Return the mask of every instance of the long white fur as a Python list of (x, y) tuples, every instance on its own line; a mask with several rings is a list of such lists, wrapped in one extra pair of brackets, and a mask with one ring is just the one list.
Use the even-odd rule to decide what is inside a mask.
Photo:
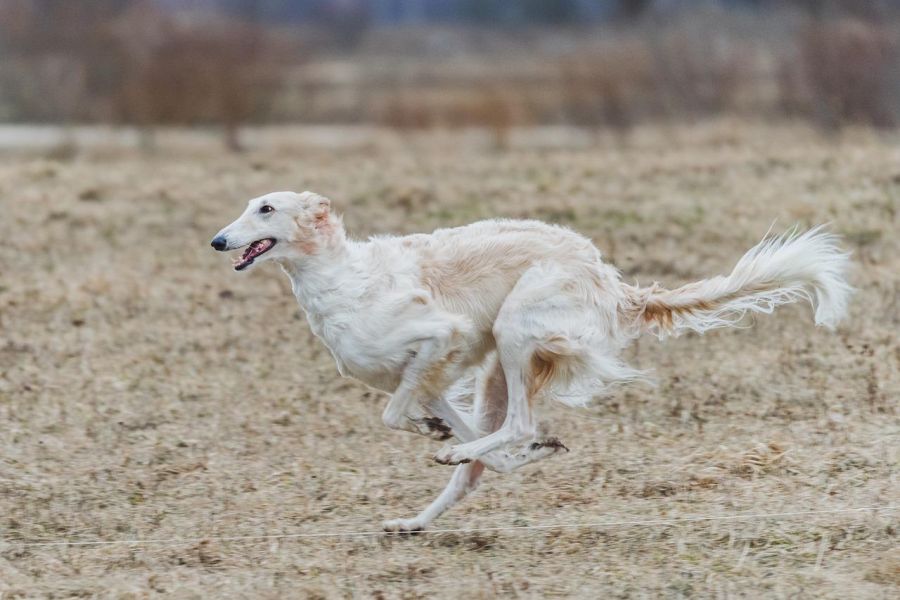
[(251, 200), (241, 217), (219, 232), (213, 245), (230, 251), (269, 237), (277, 243), (255, 260), (280, 262), (316, 336), (330, 349), (340, 373), (392, 394), (382, 417), (385, 425), (437, 438), (453, 435), (460, 443), (443, 447), (434, 458), (440, 463), (460, 465), (445, 491), (416, 517), (385, 522), (385, 528), (394, 532), (421, 529), (476, 487), (484, 468), (504, 473), (566, 450), (560, 441), (547, 436), (535, 418), (534, 403), (545, 398), (581, 406), (614, 386), (643, 376), (619, 358), (622, 349), (643, 331), (663, 335), (733, 326), (748, 312), (769, 313), (778, 305), (804, 298), (815, 307), (816, 322), (831, 328), (845, 315), (850, 289), (845, 279), (849, 258), (839, 247), (837, 238), (820, 227), (765, 240), (745, 254), (728, 276), (703, 280), (671, 290), (624, 285), (617, 270), (603, 262), (599, 252), (588, 239), (568, 229), (533, 221), (490, 220), (426, 234), (375, 237), (365, 241), (349, 240), (328, 199), (313, 193), (276, 192)]
[[(702, 333), (715, 328), (735, 326), (748, 312), (770, 314), (777, 306), (803, 299), (814, 307), (816, 324), (833, 329), (845, 314), (852, 289), (847, 283), (845, 277), (850, 255), (840, 249), (837, 236), (829, 233), (820, 225), (804, 232), (795, 228), (782, 235), (765, 239), (747, 252), (738, 262), (728, 276), (716, 276), (672, 290), (660, 290), (655, 286), (643, 291), (646, 303), (660, 302), (674, 309), (673, 322), (668, 329), (655, 320), (647, 328), (661, 338), (668, 334), (678, 334), (686, 330)], [(715, 303), (714, 308), (707, 310), (690, 308), (705, 303)]]

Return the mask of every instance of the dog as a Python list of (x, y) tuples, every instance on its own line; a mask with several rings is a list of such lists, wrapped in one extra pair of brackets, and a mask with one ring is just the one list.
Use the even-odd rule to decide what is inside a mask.
[(580, 407), (618, 385), (647, 377), (618, 358), (623, 349), (644, 332), (663, 337), (733, 326), (747, 313), (771, 313), (776, 306), (801, 300), (811, 303), (817, 324), (833, 328), (845, 314), (852, 289), (845, 280), (850, 256), (839, 247), (839, 240), (820, 226), (801, 233), (796, 230), (761, 241), (739, 260), (730, 273), (671, 289), (624, 284), (617, 270), (604, 262), (592, 241), (567, 228), (531, 220), (493, 219), (425, 234), (373, 237), (366, 241), (350, 240), (329, 199), (311, 192), (275, 192), (250, 200), (245, 212), (216, 235), (210, 244), (218, 251), (245, 249), (232, 265), (239, 272), (266, 261), (280, 263), (315, 335), (330, 349), (340, 373), (392, 394), (382, 415), (385, 426), (442, 440), (457, 439), (437, 452), (435, 461), (457, 467), (440, 497), (413, 518), (385, 521), (386, 532), (418, 532), (473, 490), (485, 469), (504, 473), (568, 450), (561, 440), (547, 435), (535, 418), (535, 403), (549, 399)]

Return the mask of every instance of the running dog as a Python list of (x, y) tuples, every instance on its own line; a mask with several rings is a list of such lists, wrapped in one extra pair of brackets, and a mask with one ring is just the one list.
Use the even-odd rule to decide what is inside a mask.
[(566, 228), (536, 221), (496, 219), (424, 234), (373, 237), (367, 241), (350, 240), (328, 199), (314, 193), (275, 192), (251, 200), (241, 216), (217, 234), (211, 244), (218, 252), (245, 248), (233, 265), (238, 272), (270, 259), (281, 264), (316, 336), (330, 349), (340, 373), (392, 394), (382, 416), (385, 426), (444, 440), (455, 438), (459, 443), (444, 446), (435, 456), (436, 462), (457, 466), (444, 492), (415, 518), (385, 521), (385, 531), (419, 531), (474, 489), (485, 468), (503, 473), (567, 450), (561, 440), (547, 436), (534, 418), (534, 403), (547, 398), (580, 407), (617, 385), (645, 377), (618, 358), (623, 348), (643, 332), (663, 336), (733, 326), (747, 313), (770, 313), (777, 306), (802, 299), (814, 308), (815, 322), (832, 329), (845, 314), (851, 290), (845, 279), (850, 257), (822, 227), (766, 239), (745, 253), (730, 273), (668, 290), (659, 286), (639, 287), (623, 283), (617, 270), (604, 262), (592, 241)]

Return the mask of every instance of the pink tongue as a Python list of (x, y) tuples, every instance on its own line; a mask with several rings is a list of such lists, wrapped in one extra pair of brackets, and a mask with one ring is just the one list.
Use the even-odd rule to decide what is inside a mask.
[(242, 256), (241, 259), (242, 262), (250, 260), (254, 258), (266, 250), (271, 244), (270, 242), (263, 240), (254, 243), (250, 245)]

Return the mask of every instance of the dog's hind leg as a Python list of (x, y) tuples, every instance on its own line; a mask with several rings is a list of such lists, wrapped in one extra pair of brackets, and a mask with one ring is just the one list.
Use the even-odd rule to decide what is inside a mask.
[(443, 464), (458, 464), (477, 459), (488, 453), (498, 450), (512, 443), (532, 438), (537, 430), (533, 417), (528, 379), (528, 374), (523, 366), (528, 364), (528, 354), (533, 351), (530, 346), (514, 348), (499, 348), (501, 362), (507, 385), (507, 404), (503, 422), (498, 428), (478, 439), (461, 444), (443, 447), (435, 456), (436, 461)]
[[(561, 450), (567, 450), (564, 445), (554, 438), (548, 438), (541, 441), (535, 441), (522, 448), (519, 452), (512, 454), (504, 450), (496, 450), (482, 455), (478, 460), (489, 470), (500, 473), (508, 473), (520, 467), (552, 455)], [(436, 400), (429, 404), (427, 408), (434, 415), (433, 419), (446, 429), (447, 437), (456, 437), (459, 441), (464, 443), (476, 441), (482, 437), (481, 430), (473, 430), (463, 414), (458, 411), (448, 402), (441, 400)], [(500, 422), (494, 424), (494, 430), (503, 422), (504, 414), (500, 413)], [(505, 398), (506, 394), (504, 389), (501, 409), (505, 411)]]
[(580, 339), (593, 333), (598, 310), (577, 286), (567, 285), (580, 277), (590, 274), (546, 264), (533, 267), (522, 276), (504, 302), (494, 324), (493, 332), (508, 391), (508, 404), (503, 424), (496, 430), (477, 440), (443, 448), (435, 456), (436, 461), (445, 464), (458, 464), (474, 460), (512, 444), (536, 442), (535, 450), (550, 451), (555, 445), (536, 439), (537, 425), (534, 417), (533, 404), (539, 395), (558, 381), (566, 378), (583, 359), (583, 344)]
[[(555, 438), (547, 438), (529, 443), (514, 455), (502, 450), (485, 453), (478, 460), (458, 465), (445, 489), (430, 505), (413, 518), (388, 520), (384, 524), (384, 530), (394, 532), (410, 532), (424, 529), (428, 524), (461, 500), (477, 487), (478, 482), (485, 468), (500, 473), (507, 473), (523, 466), (554, 455), (563, 450), (569, 450)], [(471, 420), (457, 412), (451, 401), (434, 402), (428, 407), (452, 425), (453, 433), (463, 442), (477, 441), (482, 435), (498, 430), (506, 420), (508, 397), (508, 388), (504, 372), (496, 357), (492, 357), (485, 372), (487, 376), (483, 381), (479, 379), (476, 384)]]
[(533, 421), (525, 381), (525, 374), (519, 369), (514, 367), (505, 369), (511, 380), (508, 385), (510, 402), (503, 424), (499, 429), (481, 438), (461, 444), (442, 448), (435, 456), (436, 461), (443, 464), (460, 464), (481, 458), (488, 453), (499, 449), (511, 443), (533, 437), (536, 431), (536, 427)]
[[(551, 456), (566, 448), (555, 437), (530, 443), (515, 454), (499, 451), (489, 452), (475, 461), (458, 465), (445, 489), (430, 505), (413, 518), (388, 520), (384, 524), (384, 530), (394, 532), (411, 532), (421, 530), (475, 489), (485, 468), (500, 473), (507, 473), (523, 466)], [(448, 423), (455, 422), (456, 417), (460, 420), (453, 428), (454, 433), (462, 442), (475, 441), (484, 434), (497, 430), (505, 421), (507, 406), (507, 386), (504, 373), (496, 358), (491, 358), (488, 366), (486, 379), (477, 381), (471, 423), (462, 415), (453, 416), (454, 406), (448, 401), (438, 404), (433, 403), (430, 407), (445, 418)]]
[[(427, 407), (430, 412), (448, 427), (452, 436), (465, 443), (472, 442), (500, 428), (506, 417), (508, 398), (508, 387), (503, 369), (495, 355), (488, 358), (486, 367), (481, 377), (477, 378), (474, 386), (456, 385), (455, 390), (449, 390), (449, 395), (431, 402)], [(500, 473), (507, 473), (526, 465), (568, 450), (557, 438), (547, 437), (532, 441), (513, 454), (504, 450), (496, 450), (482, 455), (479, 459), (489, 470)], [(474, 395), (472, 411), (461, 412), (456, 406), (461, 403), (459, 398), (466, 393)]]

